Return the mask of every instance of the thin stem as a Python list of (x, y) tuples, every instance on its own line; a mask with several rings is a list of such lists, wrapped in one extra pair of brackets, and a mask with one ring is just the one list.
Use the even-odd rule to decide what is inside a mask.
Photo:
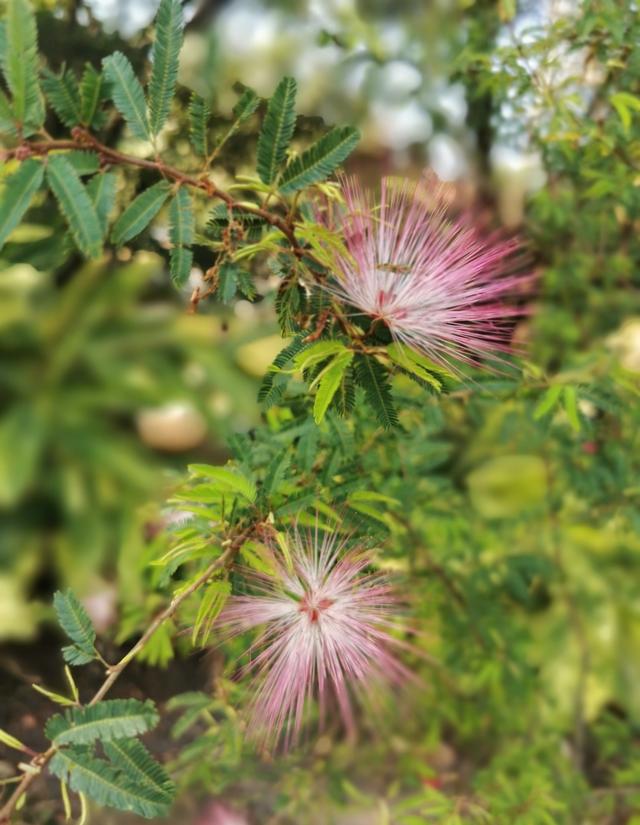
[[(184, 601), (208, 581), (215, 572), (230, 567), (239, 549), (256, 529), (258, 525), (251, 525), (236, 536), (221, 556), (213, 562), (186, 588), (173, 598), (169, 605), (154, 619), (140, 639), (118, 663), (110, 667), (106, 679), (87, 705), (94, 705), (101, 701), (126, 667), (144, 648), (150, 639), (162, 624), (173, 617)], [(0, 811), (0, 825), (7, 824), (19, 801), (59, 749), (52, 745), (48, 750), (34, 755), (29, 766), (36, 769), (33, 773), (26, 772), (10, 797)]]
[(111, 148), (102, 143), (85, 129), (77, 127), (72, 130), (72, 139), (37, 141), (24, 141), (16, 148), (0, 151), (0, 160), (5, 161), (13, 157), (21, 159), (34, 155), (45, 156), (54, 151), (66, 150), (91, 149), (97, 152), (105, 163), (130, 166), (156, 171), (165, 178), (201, 191), (210, 197), (220, 199), (230, 207), (239, 211), (257, 215), (282, 233), (287, 239), (294, 253), (299, 257), (306, 254), (296, 239), (294, 230), (290, 222), (257, 204), (237, 201), (227, 192), (221, 189), (205, 174), (195, 177), (167, 164), (160, 159), (150, 160), (133, 156)]

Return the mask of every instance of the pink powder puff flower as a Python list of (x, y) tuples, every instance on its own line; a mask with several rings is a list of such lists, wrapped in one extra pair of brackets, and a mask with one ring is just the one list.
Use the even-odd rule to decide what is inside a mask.
[(249, 652), (258, 652), (243, 670), (255, 674), (249, 729), (251, 737), (266, 745), (277, 743), (283, 734), (286, 748), (298, 739), (307, 708), (312, 698), (318, 698), (321, 724), (326, 714), (329, 697), (334, 698), (347, 730), (354, 731), (354, 715), (351, 696), (360, 693), (372, 699), (381, 683), (400, 682), (412, 675), (390, 652), (391, 645), (403, 646), (388, 633), (394, 626), (393, 615), (399, 604), (388, 581), (383, 574), (365, 571), (371, 565), (371, 556), (360, 548), (345, 550), (345, 544), (336, 534), (322, 533), (317, 529), (306, 534), (296, 532), (289, 536), (291, 564), (274, 554), (268, 558), (272, 572), (263, 574), (248, 570), (243, 572), (256, 591), (255, 595), (232, 596), (220, 616), (217, 624), (228, 638), (261, 625), (263, 630)]
[(376, 320), (384, 322), (395, 340), (412, 348), (437, 363), (448, 366), (451, 358), (476, 363), (483, 357), (500, 361), (500, 353), (508, 350), (512, 324), (504, 321), (524, 314), (522, 307), (506, 305), (502, 298), (522, 288), (532, 277), (512, 273), (522, 262), (518, 241), (482, 235), (469, 217), (449, 218), (447, 211), (443, 186), (429, 176), (416, 183), (390, 178), (382, 179), (380, 203), (376, 205), (370, 192), (364, 191), (354, 178), (342, 178), (346, 211), (338, 217), (347, 255), (335, 253), (334, 279), (324, 286), (335, 296)]

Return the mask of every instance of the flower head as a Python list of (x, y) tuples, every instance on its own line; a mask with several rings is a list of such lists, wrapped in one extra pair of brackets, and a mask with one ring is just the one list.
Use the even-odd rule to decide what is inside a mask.
[(253, 736), (266, 742), (275, 742), (284, 732), (286, 745), (298, 738), (309, 701), (318, 698), (321, 720), (326, 713), (328, 699), (333, 698), (348, 729), (353, 729), (352, 695), (361, 692), (372, 693), (381, 681), (400, 681), (410, 674), (391, 653), (389, 647), (395, 642), (389, 632), (393, 626), (393, 612), (398, 603), (384, 575), (365, 571), (371, 563), (370, 555), (360, 549), (346, 550), (335, 534), (326, 533), (321, 537), (318, 530), (308, 534), (294, 533), (290, 538), (292, 563), (288, 564), (274, 555), (270, 558), (271, 573), (246, 572), (256, 591), (255, 595), (233, 596), (219, 617), (219, 626), (231, 636), (262, 625), (263, 630), (252, 650), (258, 651), (245, 668), (256, 674), (250, 729)]
[(335, 280), (325, 286), (340, 299), (387, 326), (393, 338), (441, 364), (450, 364), (450, 358), (475, 362), (481, 357), (497, 357), (509, 347), (510, 327), (507, 318), (523, 314), (523, 309), (505, 304), (503, 297), (519, 288), (529, 279), (525, 276), (512, 274), (517, 262), (518, 241), (482, 236), (469, 218), (450, 219), (447, 215), (443, 187), (426, 177), (417, 184), (390, 178), (383, 178), (379, 205), (353, 178), (342, 180), (346, 209), (340, 220), (346, 254), (335, 254)]

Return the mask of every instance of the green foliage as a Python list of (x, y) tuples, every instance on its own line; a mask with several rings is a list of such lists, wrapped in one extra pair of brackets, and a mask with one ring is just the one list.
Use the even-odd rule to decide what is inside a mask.
[(332, 358), (327, 366), (323, 368), (314, 381), (318, 385), (313, 409), (314, 419), (318, 425), (323, 420), (328, 408), (344, 379), (345, 374), (353, 359), (353, 352), (348, 351), (339, 354)]
[(42, 84), (47, 100), (63, 123), (68, 127), (72, 127), (82, 122), (80, 90), (75, 75), (64, 66), (58, 75), (47, 69), (43, 72)]
[(211, 112), (209, 107), (202, 97), (192, 92), (189, 109), (190, 129), (190, 140), (196, 154), (206, 157), (208, 150), (208, 143), (207, 139), (208, 123)]
[(74, 240), (80, 251), (88, 258), (97, 257), (102, 253), (102, 233), (100, 223), (93, 202), (81, 181), (74, 167), (64, 155), (53, 155), (48, 159), (47, 170), (47, 181), (56, 198), (65, 217)]
[(98, 157), (94, 152), (79, 150), (73, 150), (64, 153), (64, 157), (73, 167), (78, 176), (83, 176), (92, 175), (98, 171), (99, 167), (99, 161)]
[(132, 775), (136, 778), (130, 778), (130, 765), (124, 770), (107, 761), (97, 758), (87, 748), (68, 747), (57, 752), (50, 763), (50, 769), (53, 774), (68, 784), (73, 791), (84, 794), (99, 804), (134, 813), (147, 818), (152, 818), (165, 815), (168, 811), (171, 799), (164, 786), (161, 790), (156, 788), (156, 772), (152, 774), (146, 769), (147, 781), (141, 782), (137, 772), (148, 767), (137, 756), (133, 758), (138, 770)]
[(117, 220), (112, 230), (111, 239), (116, 246), (121, 246), (142, 232), (150, 223), (160, 210), (169, 196), (171, 189), (170, 185), (164, 181), (160, 181), (142, 192), (136, 197)]
[(243, 92), (233, 108), (233, 114), (235, 119), (234, 127), (236, 128), (250, 118), (259, 105), (260, 99), (253, 90), (247, 88)]
[(102, 230), (102, 238), (104, 239), (107, 233), (108, 227), (109, 217), (113, 209), (115, 202), (117, 187), (117, 175), (113, 172), (104, 172), (93, 177), (87, 186), (87, 191), (91, 199)]
[(53, 601), (58, 621), (64, 632), (75, 643), (62, 649), (65, 660), (70, 664), (77, 665), (85, 664), (96, 659), (95, 642), (96, 634), (90, 618), (82, 605), (70, 589), (63, 593), (58, 591), (54, 594)]
[(321, 138), (301, 155), (293, 160), (284, 172), (280, 180), (279, 187), (283, 193), (290, 193), (327, 179), (355, 148), (360, 139), (360, 134), (357, 129), (348, 126), (335, 128)]
[(177, 288), (181, 288), (186, 282), (191, 271), (193, 260), (193, 254), (192, 250), (181, 247), (174, 247), (170, 253), (170, 276), (173, 283)]
[(206, 588), (199, 607), (192, 633), (192, 644), (204, 646), (208, 643), (216, 620), (223, 608), (231, 592), (230, 582), (224, 580), (209, 583)]
[(182, 40), (183, 18), (181, 0), (161, 0), (155, 22), (155, 38), (153, 48), (153, 66), (148, 88), (149, 102), (149, 126), (153, 135), (157, 135), (166, 122), (174, 94), (178, 71), (178, 61)]
[(195, 223), (192, 198), (189, 192), (185, 187), (180, 187), (171, 202), (169, 212), (169, 231), (171, 243), (174, 245), (170, 254), (170, 272), (172, 281), (177, 288), (182, 287), (188, 279), (192, 268), (193, 254), (189, 248), (194, 239)]
[(357, 355), (354, 361), (354, 373), (357, 384), (363, 388), (366, 397), (379, 422), (387, 429), (398, 425), (398, 417), (393, 400), (386, 370), (375, 358)]
[(261, 181), (266, 184), (273, 184), (284, 162), (287, 148), (294, 132), (296, 120), (295, 105), (297, 86), (296, 81), (292, 78), (286, 77), (281, 80), (268, 104), (266, 113), (259, 136), (257, 151), (257, 168)]
[(179, 188), (171, 202), (169, 212), (169, 230), (171, 243), (177, 246), (189, 246), (193, 243), (195, 223), (194, 221), (193, 202), (190, 193), (186, 187)]
[(105, 76), (110, 84), (110, 93), (116, 107), (125, 119), (133, 135), (143, 140), (148, 140), (150, 136), (150, 127), (147, 115), (147, 108), (143, 89), (127, 57), (120, 52), (116, 52), (105, 58), (102, 63)]
[(44, 119), (44, 108), (38, 80), (39, 74), (37, 33), (35, 18), (28, 0), (8, 0), (6, 16), (6, 44), (3, 49), (2, 65), (3, 73), (12, 96), (12, 112), (23, 134), (28, 135), (40, 127)]
[(133, 699), (102, 700), (91, 706), (67, 709), (63, 715), (59, 714), (50, 717), (45, 728), (45, 733), (54, 745), (58, 746), (91, 744), (97, 740), (103, 742), (128, 738), (145, 733), (155, 727), (159, 718), (156, 708), (150, 700), (143, 702)]
[(87, 127), (101, 128), (103, 122), (103, 118), (100, 108), (100, 104), (103, 98), (104, 91), (102, 79), (102, 75), (90, 64), (86, 64), (82, 76), (79, 86), (80, 100), (80, 122)]
[(114, 741), (104, 742), (104, 751), (109, 760), (115, 768), (123, 772), (135, 785), (144, 787), (157, 798), (164, 797), (167, 808), (172, 802), (175, 795), (175, 786), (166, 773), (162, 766), (156, 762), (141, 742), (136, 739), (122, 739)]
[(28, 209), (34, 195), (41, 185), (44, 174), (42, 163), (34, 159), (27, 159), (21, 163), (19, 168), (5, 183), (0, 204), (0, 248), (2, 247), (11, 233), (18, 225)]
[(9, 100), (1, 89), (0, 91), (0, 131), (14, 138), (17, 133), (15, 121)]

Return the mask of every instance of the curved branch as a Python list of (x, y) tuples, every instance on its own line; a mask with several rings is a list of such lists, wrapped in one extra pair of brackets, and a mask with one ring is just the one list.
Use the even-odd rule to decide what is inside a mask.
[(206, 175), (194, 176), (186, 173), (160, 160), (150, 160), (138, 157), (115, 150), (102, 143), (88, 131), (80, 127), (75, 127), (72, 131), (72, 139), (36, 141), (25, 141), (15, 148), (0, 151), (0, 161), (5, 162), (11, 158), (22, 159), (33, 156), (45, 156), (54, 151), (67, 150), (92, 150), (98, 153), (104, 162), (109, 164), (135, 167), (156, 171), (165, 178), (201, 191), (211, 198), (219, 199), (233, 209), (258, 216), (277, 229), (284, 235), (297, 257), (302, 257), (305, 252), (296, 239), (292, 222), (256, 204), (237, 201), (227, 192), (221, 189)]

